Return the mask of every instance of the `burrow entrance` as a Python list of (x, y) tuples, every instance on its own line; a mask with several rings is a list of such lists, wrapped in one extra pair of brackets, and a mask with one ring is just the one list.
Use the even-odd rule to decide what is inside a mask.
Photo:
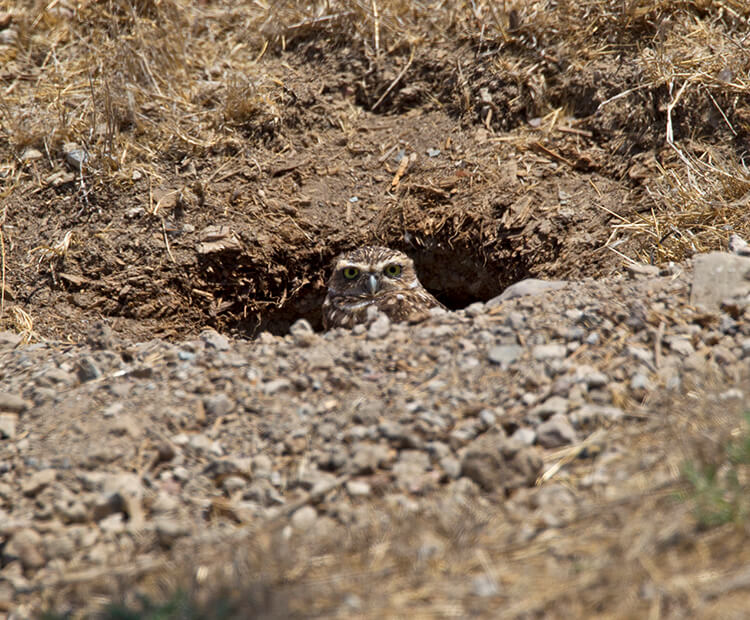
[[(333, 251), (315, 251), (282, 252), (264, 266), (257, 265), (248, 254), (227, 254), (206, 259), (200, 269), (204, 276), (214, 276), (214, 298), (224, 300), (235, 300), (233, 305), (223, 312), (209, 312), (211, 322), (218, 328), (243, 337), (253, 337), (264, 331), (284, 336), (295, 321), (304, 318), (318, 331), (322, 329), (321, 307), (326, 293), (331, 261), (338, 253), (358, 246), (342, 244)], [(463, 243), (450, 246), (447, 242), (420, 246), (377, 240), (368, 243), (384, 245), (403, 251), (413, 259), (422, 284), (449, 309), (458, 310), (478, 301), (486, 301), (496, 296), (512, 283), (541, 272), (523, 256), (514, 256), (510, 242), (500, 243), (489, 252), (479, 244)]]

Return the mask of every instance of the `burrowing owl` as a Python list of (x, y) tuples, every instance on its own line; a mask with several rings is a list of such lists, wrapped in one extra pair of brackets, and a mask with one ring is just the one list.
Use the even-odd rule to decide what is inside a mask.
[(401, 252), (380, 246), (367, 246), (338, 256), (333, 263), (333, 271), (328, 283), (328, 292), (323, 305), (323, 322), (326, 329), (337, 327), (351, 327), (366, 320), (368, 307), (374, 306), (395, 322), (410, 320), (420, 320), (427, 317), (429, 309), (435, 307), (445, 308), (442, 304), (423, 288), (417, 277), (413, 261)]

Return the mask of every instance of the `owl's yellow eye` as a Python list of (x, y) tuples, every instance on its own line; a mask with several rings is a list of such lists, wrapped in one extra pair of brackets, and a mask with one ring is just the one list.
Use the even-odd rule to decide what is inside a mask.
[(402, 270), (401, 265), (397, 264), (391, 264), (385, 267), (384, 273), (390, 277), (397, 277), (401, 274)]
[(359, 274), (359, 269), (358, 269), (354, 267), (347, 267), (343, 269), (343, 274), (345, 278), (350, 280), (356, 278)]

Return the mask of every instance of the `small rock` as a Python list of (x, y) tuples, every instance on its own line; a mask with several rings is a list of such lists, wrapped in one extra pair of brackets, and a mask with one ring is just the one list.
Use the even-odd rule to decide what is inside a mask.
[(2, 550), (2, 554), (3, 566), (18, 560), (25, 570), (31, 570), (40, 568), (45, 565), (46, 560), (41, 551), (42, 545), (42, 537), (34, 529), (26, 528), (15, 532), (10, 539), (4, 546)]
[(35, 161), (43, 158), (43, 154), (38, 150), (32, 147), (25, 149), (20, 158), (22, 162), (31, 161)]
[(89, 158), (88, 152), (78, 144), (73, 142), (69, 142), (62, 145), (66, 163), (74, 170), (79, 171)]
[(500, 592), (496, 580), (486, 574), (482, 574), (472, 578), (472, 586), (475, 596), (482, 598), (485, 598), (499, 595)]
[(234, 408), (234, 403), (224, 392), (207, 396), (203, 398), (203, 405), (205, 414), (214, 418), (224, 416), (231, 412)]
[(536, 345), (532, 350), (532, 355), (535, 359), (540, 361), (558, 359), (564, 358), (567, 353), (567, 349), (565, 345), (557, 344)]
[(640, 373), (636, 373), (631, 377), (630, 384), (630, 389), (637, 393), (641, 393), (651, 389), (651, 382), (648, 377), (644, 374)]
[(222, 484), (222, 488), (226, 493), (230, 497), (236, 493), (243, 490), (247, 485), (247, 480), (241, 476), (231, 475), (223, 479)]
[(230, 347), (228, 338), (214, 330), (208, 329), (200, 333), (200, 339), (205, 343), (208, 348), (212, 348), (218, 351), (227, 351)]
[(352, 448), (353, 456), (349, 462), (351, 470), (353, 474), (370, 474), (375, 472), (380, 465), (389, 459), (389, 452), (387, 448), (379, 444), (359, 443)]
[(598, 333), (599, 332), (591, 332), (585, 339), (586, 344), (593, 346), (594, 346), (598, 345), (600, 341), (600, 337)]
[(488, 352), (488, 359), (493, 363), (501, 366), (502, 367), (506, 367), (517, 360), (521, 356), (523, 349), (520, 345), (499, 345), (491, 348)]
[(370, 326), (368, 330), (368, 338), (373, 339), (380, 339), (385, 337), (390, 332), (391, 324), (390, 319), (386, 315), (381, 313)]
[(533, 485), (542, 469), (542, 460), (534, 449), (496, 434), (497, 435), (486, 435), (477, 440), (466, 452), (462, 461), (462, 474), (476, 483), (487, 492), (511, 489)]
[(568, 401), (566, 398), (559, 396), (552, 396), (532, 409), (529, 415), (545, 420), (555, 415), (567, 413), (569, 405)]
[[(4, 350), (13, 349), (19, 345), (23, 341), (23, 336), (14, 332), (8, 331), (0, 331), (0, 350)], [(6, 294), (7, 296), (7, 289)]]
[(750, 283), (746, 277), (750, 270), (750, 257), (740, 256), (723, 252), (712, 252), (705, 254), (701, 254), (695, 257), (690, 302), (692, 306), (700, 306), (707, 311), (717, 312), (723, 299), (738, 296), (747, 296), (750, 292)]
[(288, 379), (282, 378), (272, 380), (264, 384), (263, 384), (262, 388), (264, 393), (269, 396), (276, 394), (280, 392), (287, 391), (292, 388), (292, 383)]
[(45, 469), (34, 473), (22, 484), (21, 489), (23, 494), (28, 497), (33, 497), (50, 484), (56, 480), (56, 470), (52, 469)]
[(686, 357), (695, 352), (695, 348), (689, 338), (684, 336), (672, 336), (665, 338), (665, 340), (671, 350), (683, 357)]
[(624, 412), (620, 408), (612, 406), (585, 404), (578, 409), (570, 413), (569, 417), (574, 427), (579, 428), (602, 422), (611, 422), (619, 420), (624, 416)]
[(15, 439), (17, 424), (19, 416), (14, 413), (0, 413), (0, 439)]
[(536, 440), (536, 431), (530, 428), (524, 427), (520, 427), (511, 435), (511, 439), (520, 443), (524, 445), (530, 446), (534, 444)]
[(566, 281), (544, 280), (529, 278), (515, 283), (509, 286), (498, 296), (486, 302), (486, 306), (491, 309), (504, 301), (524, 296), (537, 295), (548, 290), (556, 290), (564, 287), (567, 283)]
[(29, 407), (29, 403), (16, 394), (0, 392), (0, 411), (21, 414)]
[(154, 515), (168, 515), (175, 512), (179, 508), (180, 502), (174, 496), (169, 493), (164, 491), (160, 491), (152, 502), (150, 507), (151, 511)]
[(466, 315), (473, 318), (481, 315), (485, 313), (487, 309), (485, 304), (482, 302), (475, 302), (463, 309)]
[(103, 374), (91, 356), (83, 356), (78, 362), (76, 368), (76, 373), (80, 381), (83, 383), (100, 378)]
[(161, 518), (156, 521), (156, 529), (157, 539), (159, 543), (163, 548), (167, 549), (171, 548), (178, 539), (189, 534), (190, 530), (185, 524), (170, 518)]
[(311, 370), (329, 370), (335, 366), (335, 362), (333, 356), (329, 352), (324, 349), (318, 348), (312, 349), (306, 357), (306, 360)]
[(452, 456), (447, 456), (440, 459), (439, 464), (442, 469), (448, 477), (454, 480), (458, 479), (461, 474), (461, 464), (459, 460)]
[(317, 519), (317, 511), (311, 506), (307, 505), (300, 508), (292, 515), (291, 521), (292, 527), (298, 531), (306, 531), (313, 527), (314, 524)]
[(557, 414), (537, 427), (537, 443), (541, 446), (548, 449), (555, 448), (575, 442), (577, 438), (575, 430), (565, 415)]
[(114, 512), (99, 520), (98, 525), (102, 532), (110, 534), (118, 534), (125, 531), (125, 524), (124, 515), (119, 512)]
[(742, 256), (750, 256), (750, 244), (746, 241), (738, 234), (731, 234), (729, 240), (728, 247), (730, 251), (734, 254)]
[(607, 386), (609, 382), (609, 377), (604, 373), (600, 371), (592, 369), (592, 370), (585, 373), (582, 378), (583, 381), (589, 389), (598, 389)]
[(369, 495), (371, 492), (371, 488), (370, 484), (362, 480), (349, 480), (346, 484), (346, 489), (349, 494), (354, 497), (360, 497)]

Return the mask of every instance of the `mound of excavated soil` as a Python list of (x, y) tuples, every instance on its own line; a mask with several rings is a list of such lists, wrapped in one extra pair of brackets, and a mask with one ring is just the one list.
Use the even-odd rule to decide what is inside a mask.
[[(0, 604), (20, 619), (45, 607), (88, 615), (109, 599), (134, 602), (140, 592), (158, 600), (181, 586), (217, 618), (218, 595), (237, 617), (260, 612), (271, 617), (438, 615), (527, 616), (643, 615), (655, 605), (670, 608), (671, 617), (711, 616), (711, 610), (732, 610), (734, 602), (715, 599), (727, 587), (720, 576), (706, 580), (704, 571), (725, 574), (749, 559), (740, 549), (718, 561), (700, 551), (713, 534), (700, 532), (689, 513), (690, 504), (678, 503), (679, 468), (713, 398), (720, 402), (726, 433), (735, 427), (744, 392), (732, 387), (745, 380), (750, 326), (746, 312), (707, 314), (689, 307), (690, 275), (678, 267), (673, 273), (570, 283), (558, 289), (438, 315), (416, 326), (390, 324), (383, 316), (367, 327), (317, 334), (302, 320), (284, 338), (265, 332), (255, 341), (230, 340), (211, 330), (179, 344), (158, 340), (132, 345), (97, 325), (82, 346), (53, 342), (17, 347), (6, 333), (1, 354), (0, 427), (2, 573)], [(662, 584), (675, 581), (693, 594), (684, 598)]]

